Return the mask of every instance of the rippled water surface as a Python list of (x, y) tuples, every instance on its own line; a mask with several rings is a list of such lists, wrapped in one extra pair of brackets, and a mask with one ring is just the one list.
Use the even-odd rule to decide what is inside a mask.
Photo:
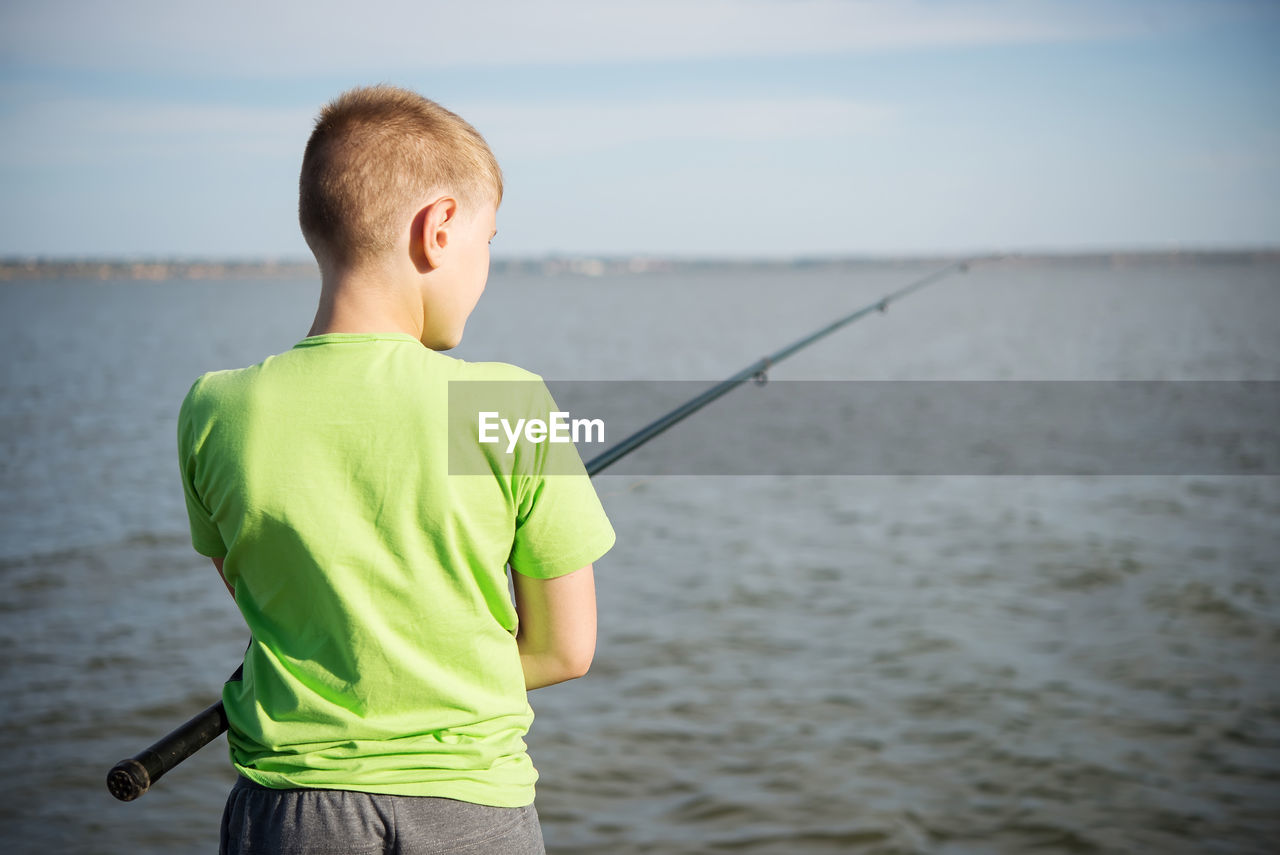
[[(601, 625), (597, 661), (587, 679), (535, 693), (531, 751), (542, 774), (538, 802), (550, 853), (707, 853), (1272, 852), (1280, 830), (1280, 476), (646, 477), (643, 472), (597, 479), (620, 541), (598, 567)], [(5, 367), (0, 402), (0, 671), (7, 691), (0, 712), (12, 791), (0, 805), (0, 837), (25, 852), (213, 852), (230, 772), (223, 738), (177, 769), (137, 803), (115, 803), (102, 784), (107, 769), (211, 702), (244, 647), (245, 629), (211, 568), (187, 544), (173, 437), (177, 403), (200, 371), (245, 364), (290, 346), (308, 327), (315, 284), (270, 282), (38, 283), (0, 285), (0, 328)], [(1156, 261), (1120, 269), (1064, 263), (984, 267), (924, 291), (793, 358), (774, 377), (813, 380), (1280, 380), (1280, 267), (1273, 263), (1207, 265)], [(553, 379), (718, 379), (835, 316), (907, 282), (926, 268), (881, 266), (853, 273), (741, 271), (589, 278), (494, 277), (458, 355), (518, 362)], [(832, 456), (886, 440), (853, 429), (822, 432)], [(770, 402), (770, 387), (735, 391)]]

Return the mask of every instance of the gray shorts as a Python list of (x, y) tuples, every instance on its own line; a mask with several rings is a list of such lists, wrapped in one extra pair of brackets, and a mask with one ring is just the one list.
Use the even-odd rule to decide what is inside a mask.
[(339, 790), (267, 788), (241, 777), (230, 791), (222, 819), (220, 854), (230, 855), (400, 855), (546, 855), (535, 807), (499, 808), (442, 798), (384, 795)]

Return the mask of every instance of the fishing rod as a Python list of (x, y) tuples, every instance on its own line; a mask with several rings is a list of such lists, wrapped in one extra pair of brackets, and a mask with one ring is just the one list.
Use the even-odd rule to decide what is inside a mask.
[[(644, 427), (585, 463), (586, 474), (593, 476), (686, 418), (748, 381), (764, 382), (771, 367), (821, 339), (874, 312), (884, 313), (889, 305), (954, 273), (965, 273), (973, 263), (990, 259), (974, 258), (953, 262), (834, 321), (767, 356), (761, 358)], [(107, 786), (112, 795), (121, 801), (131, 801), (146, 793), (155, 781), (227, 730), (228, 723), (223, 703), (218, 701), (145, 750), (116, 764), (107, 775)]]
[(832, 322), (771, 354), (763, 357), (696, 396), (593, 458), (585, 464), (588, 475), (594, 475), (676, 424), (749, 380), (762, 384), (767, 378), (767, 372), (771, 367), (810, 345), (873, 312), (885, 312), (890, 304), (955, 272), (966, 272), (970, 265), (980, 260), (975, 258), (954, 262)]

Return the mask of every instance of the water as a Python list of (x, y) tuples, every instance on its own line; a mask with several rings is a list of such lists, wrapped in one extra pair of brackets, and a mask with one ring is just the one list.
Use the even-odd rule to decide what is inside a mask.
[[(597, 661), (587, 679), (537, 692), (530, 748), (542, 775), (537, 799), (551, 853), (1068, 852), (1268, 852), (1280, 835), (1280, 478), (1269, 476), (1055, 477), (647, 477), (642, 474), (597, 479), (620, 542), (598, 566), (601, 625)], [(187, 544), (173, 433), (177, 403), (200, 371), (244, 364), (291, 345), (308, 327), (315, 286), (309, 282), (39, 283), (0, 286), (0, 329), (5, 368), (0, 397), (0, 662), (4, 749), (15, 785), (0, 810), (0, 837), (18, 851), (159, 853), (213, 850), (230, 773), (223, 738), (180, 767), (137, 803), (115, 803), (103, 786), (105, 771), (210, 702), (243, 649), (245, 630), (214, 572)], [(1119, 269), (1069, 263), (988, 267), (932, 288), (817, 345), (774, 371), (776, 379), (1280, 380), (1280, 265), (1153, 262)], [(515, 361), (554, 379), (716, 379), (926, 270), (885, 265), (852, 273), (716, 271), (624, 277), (494, 277), (458, 355)], [(856, 433), (831, 444), (869, 444), (877, 437)], [(768, 400), (770, 387), (734, 392)]]

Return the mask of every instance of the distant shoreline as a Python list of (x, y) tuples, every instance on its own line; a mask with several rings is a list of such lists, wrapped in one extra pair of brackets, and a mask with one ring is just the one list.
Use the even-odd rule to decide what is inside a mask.
[[(145, 259), (109, 258), (59, 259), (27, 258), (0, 258), (0, 282), (43, 280), (160, 281), (184, 280), (293, 279), (318, 277), (318, 269), (313, 261), (285, 260)], [(815, 256), (790, 259), (666, 258), (599, 256), (494, 259), (491, 270), (494, 274), (573, 275), (592, 276), (718, 270), (779, 270), (812, 269), (847, 270), (950, 262), (977, 256), (948, 255), (922, 256)], [(1268, 264), (1280, 261), (1280, 247), (1245, 250), (1178, 250), (1057, 253), (1013, 253), (1001, 256), (1003, 265), (1125, 267), (1156, 263), (1198, 265), (1243, 264)]]

